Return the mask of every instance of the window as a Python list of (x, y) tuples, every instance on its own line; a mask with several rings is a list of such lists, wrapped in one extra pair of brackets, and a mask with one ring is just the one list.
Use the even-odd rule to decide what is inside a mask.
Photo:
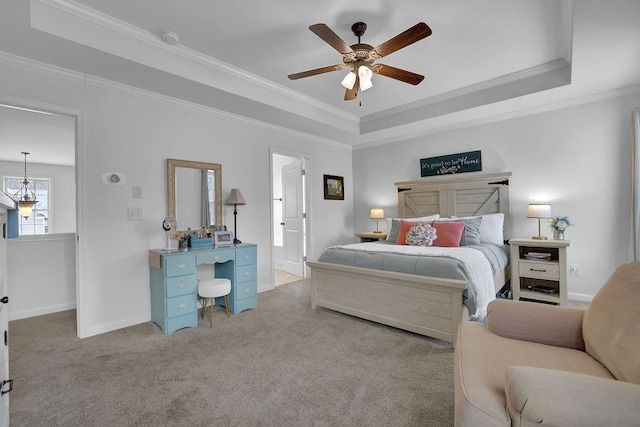
[[(36, 235), (49, 233), (49, 220), (50, 214), (49, 210), (50, 202), (50, 179), (46, 178), (29, 178), (30, 187), (34, 192), (38, 203), (34, 206), (33, 213), (30, 217), (26, 219), (22, 217), (19, 218), (19, 235)], [(24, 177), (4, 177), (4, 191), (11, 197), (20, 190)]]

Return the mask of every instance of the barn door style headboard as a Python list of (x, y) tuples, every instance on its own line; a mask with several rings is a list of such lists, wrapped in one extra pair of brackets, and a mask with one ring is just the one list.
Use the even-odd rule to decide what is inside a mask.
[(458, 216), (456, 217), (476, 216), (495, 213), (504, 213), (504, 235), (507, 240), (510, 236), (509, 199), (509, 184), (510, 172), (495, 174), (486, 174), (461, 177), (453, 175), (435, 177), (414, 181), (395, 183), (398, 193), (398, 213), (400, 218), (413, 218), (431, 215), (438, 213), (443, 217)]

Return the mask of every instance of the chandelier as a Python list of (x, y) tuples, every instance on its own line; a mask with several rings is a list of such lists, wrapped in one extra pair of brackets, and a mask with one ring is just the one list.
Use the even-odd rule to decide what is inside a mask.
[(21, 152), (24, 156), (24, 167), (25, 171), (23, 180), (20, 189), (12, 196), (13, 200), (17, 202), (19, 210), (19, 215), (26, 219), (32, 215), (33, 210), (33, 206), (39, 202), (36, 199), (35, 193), (30, 189), (29, 185), (29, 181), (27, 177), (26, 156), (31, 153), (25, 152)]

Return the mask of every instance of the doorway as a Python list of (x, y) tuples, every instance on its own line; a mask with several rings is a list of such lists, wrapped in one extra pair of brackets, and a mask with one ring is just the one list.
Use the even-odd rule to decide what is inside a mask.
[(308, 192), (306, 174), (309, 164), (309, 157), (304, 154), (272, 149), (271, 154), (271, 183), (272, 205), (272, 252), (273, 282), (275, 287), (280, 285), (303, 279), (306, 275), (307, 227), (307, 209)]
[[(0, 136), (0, 185), (2, 190), (11, 182), (11, 177), (27, 175), (35, 184), (47, 183), (35, 188), (37, 203), (31, 219), (20, 218), (21, 239), (10, 239), (7, 243), (8, 268), (7, 272), (11, 303), (9, 307), (10, 320), (14, 320), (75, 309), (74, 314), (78, 328), (76, 332), (80, 337), (79, 270), (79, 256), (77, 230), (79, 222), (77, 178), (78, 174), (79, 112), (70, 111), (29, 101), (0, 99), (0, 121), (4, 130)], [(17, 158), (23, 151), (29, 153), (26, 160)], [(6, 188), (8, 195), (13, 195), (12, 189)], [(22, 273), (29, 270), (28, 276)]]

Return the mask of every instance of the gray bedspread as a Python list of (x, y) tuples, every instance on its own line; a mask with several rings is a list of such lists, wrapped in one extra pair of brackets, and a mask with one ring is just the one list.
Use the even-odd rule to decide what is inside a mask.
[[(439, 256), (408, 255), (389, 252), (373, 252), (353, 250), (343, 247), (330, 247), (319, 257), (318, 261), (367, 268), (452, 279), (464, 280), (469, 282), (469, 276), (465, 264), (454, 258)], [(508, 249), (504, 246), (485, 244), (465, 246), (482, 252), (489, 261), (494, 275), (505, 267), (508, 263)], [(477, 302), (474, 287), (467, 287), (463, 293), (463, 303), (472, 315), (476, 312)]]

